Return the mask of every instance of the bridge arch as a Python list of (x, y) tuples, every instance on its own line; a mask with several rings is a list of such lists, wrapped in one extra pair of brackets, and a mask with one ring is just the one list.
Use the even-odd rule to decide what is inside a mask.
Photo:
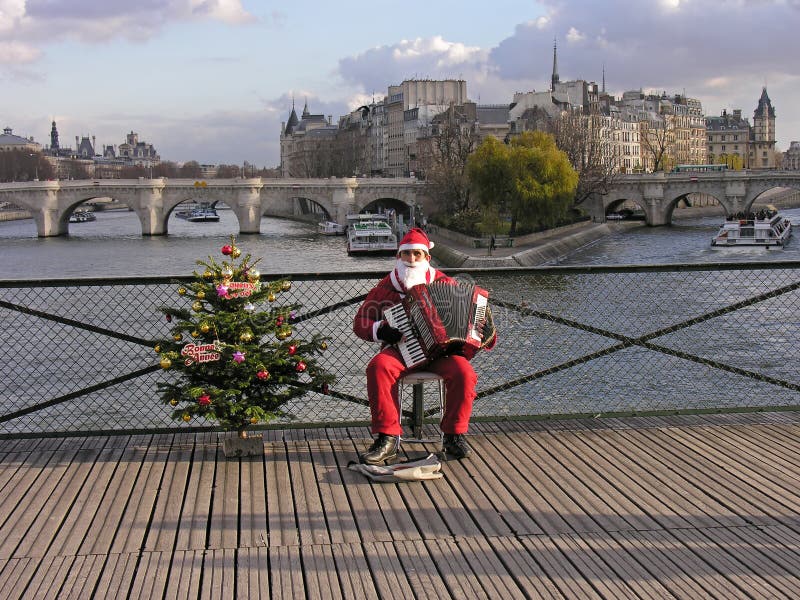
[(619, 192), (613, 196), (609, 195), (603, 198), (603, 209), (602, 220), (605, 220), (606, 216), (611, 213), (619, 212), (627, 201), (639, 207), (645, 214), (646, 219), (647, 208), (641, 193), (632, 189)]
[(745, 211), (749, 212), (753, 205), (755, 205), (763, 195), (772, 190), (784, 188), (792, 189), (800, 191), (800, 182), (792, 185), (764, 185), (762, 190), (755, 188), (749, 191), (749, 192), (744, 199)]
[(423, 189), (415, 178), (264, 179), (260, 178), (199, 181), (167, 178), (117, 180), (113, 179), (27, 182), (0, 184), (0, 202), (11, 202), (31, 212), (37, 226), (37, 234), (41, 237), (66, 235), (69, 215), (78, 204), (99, 197), (110, 197), (126, 205), (136, 213), (140, 221), (143, 235), (166, 235), (169, 216), (177, 205), (187, 200), (225, 202), (236, 215), (241, 233), (259, 233), (262, 214), (297, 218), (304, 211), (296, 199), (301, 198), (312, 215), (326, 213), (331, 219), (344, 224), (348, 213), (357, 212), (375, 200), (393, 199), (401, 203), (396, 206), (410, 211), (416, 205), (417, 195)]

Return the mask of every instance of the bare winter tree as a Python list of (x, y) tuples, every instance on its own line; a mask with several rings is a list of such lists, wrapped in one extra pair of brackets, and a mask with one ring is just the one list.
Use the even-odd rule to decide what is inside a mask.
[(595, 114), (586, 115), (579, 110), (565, 110), (560, 117), (548, 122), (549, 131), (555, 139), (557, 145), (567, 156), (572, 166), (578, 174), (579, 178), (574, 203), (577, 207), (591, 197), (606, 195), (613, 184), (618, 170), (617, 150), (611, 136), (610, 128), (606, 127), (604, 121), (607, 117)]
[(467, 159), (477, 146), (479, 141), (474, 117), (470, 118), (463, 106), (451, 106), (448, 110), (432, 119), (429, 136), (418, 140), (417, 148), (420, 171), (419, 176), (424, 179), (430, 196), (439, 200), (442, 209), (455, 212), (467, 208), (469, 204), (469, 183), (466, 171)]
[(640, 122), (641, 131), (640, 140), (641, 149), (647, 170), (654, 172), (667, 170), (671, 161), (669, 151), (674, 141), (674, 129), (671, 115), (666, 114), (658, 118), (650, 118)]

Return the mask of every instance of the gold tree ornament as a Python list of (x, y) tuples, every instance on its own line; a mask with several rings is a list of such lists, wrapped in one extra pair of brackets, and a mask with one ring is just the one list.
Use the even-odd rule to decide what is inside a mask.
[(203, 306), (202, 302), (198, 301), (194, 301), (192, 305), (192, 310), (196, 312), (199, 312), (203, 310)]
[(201, 300), (205, 299), (206, 295), (204, 291), (202, 290), (201, 290), (197, 292), (196, 297), (197, 299)]
[(287, 280), (287, 281), (282, 282), (281, 286), (281, 290), (285, 292), (290, 290), (292, 286), (291, 282)]
[(182, 287), (178, 289), (178, 294), (182, 296), (186, 294), (187, 292), (186, 288)]
[(160, 361), (160, 367), (165, 370), (170, 368), (172, 365), (172, 361), (167, 357), (162, 357)]

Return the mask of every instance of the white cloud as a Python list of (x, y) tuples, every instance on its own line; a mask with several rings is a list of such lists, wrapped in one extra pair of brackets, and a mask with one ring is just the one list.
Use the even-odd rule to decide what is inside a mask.
[(214, 19), (233, 24), (239, 24), (253, 21), (255, 18), (242, 7), (241, 0), (189, 0), (189, 4), (193, 15), (207, 16)]
[(570, 27), (567, 33), (566, 37), (567, 41), (573, 43), (582, 41), (587, 37), (579, 31), (574, 27)]
[(440, 36), (435, 36), (428, 38), (418, 38), (411, 40), (402, 40), (395, 44), (376, 47), (355, 56), (340, 59), (338, 72), (345, 81), (360, 86), (360, 92), (368, 94), (376, 92), (382, 95), (389, 85), (398, 84), (405, 79), (420, 78), (442, 79), (459, 78), (468, 80), (472, 77), (482, 77), (488, 67), (488, 50), (447, 40)]
[(0, 0), (0, 32), (12, 29), (16, 24), (17, 20), (24, 16), (25, 12), (25, 0)]
[(13, 66), (31, 63), (39, 59), (42, 53), (39, 49), (31, 45), (17, 42), (8, 42), (0, 41), (0, 65), (8, 65)]
[(42, 45), (47, 45), (66, 39), (76, 39), (86, 43), (96, 43), (117, 37), (139, 40), (151, 38), (164, 27), (172, 23), (206, 19), (237, 25), (254, 21), (255, 17), (244, 8), (241, 0), (140, 0), (133, 2), (86, 0), (0, 0), (0, 40), (24, 40)]

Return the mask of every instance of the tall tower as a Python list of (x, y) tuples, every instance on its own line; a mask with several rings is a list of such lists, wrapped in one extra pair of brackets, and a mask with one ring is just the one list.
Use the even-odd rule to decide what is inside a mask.
[(554, 37), (553, 56), (553, 63), (551, 79), (551, 87), (550, 92), (555, 91), (556, 84), (560, 83), (559, 82), (559, 77), (557, 65), (557, 49), (556, 40)]
[(750, 168), (775, 168), (775, 146), (776, 142), (775, 119), (775, 113), (765, 86), (753, 115), (753, 124), (751, 141)]
[(50, 135), (51, 141), (51, 150), (56, 154), (58, 154), (59, 147), (58, 130), (57, 132), (56, 122), (52, 121), (51, 131)]

